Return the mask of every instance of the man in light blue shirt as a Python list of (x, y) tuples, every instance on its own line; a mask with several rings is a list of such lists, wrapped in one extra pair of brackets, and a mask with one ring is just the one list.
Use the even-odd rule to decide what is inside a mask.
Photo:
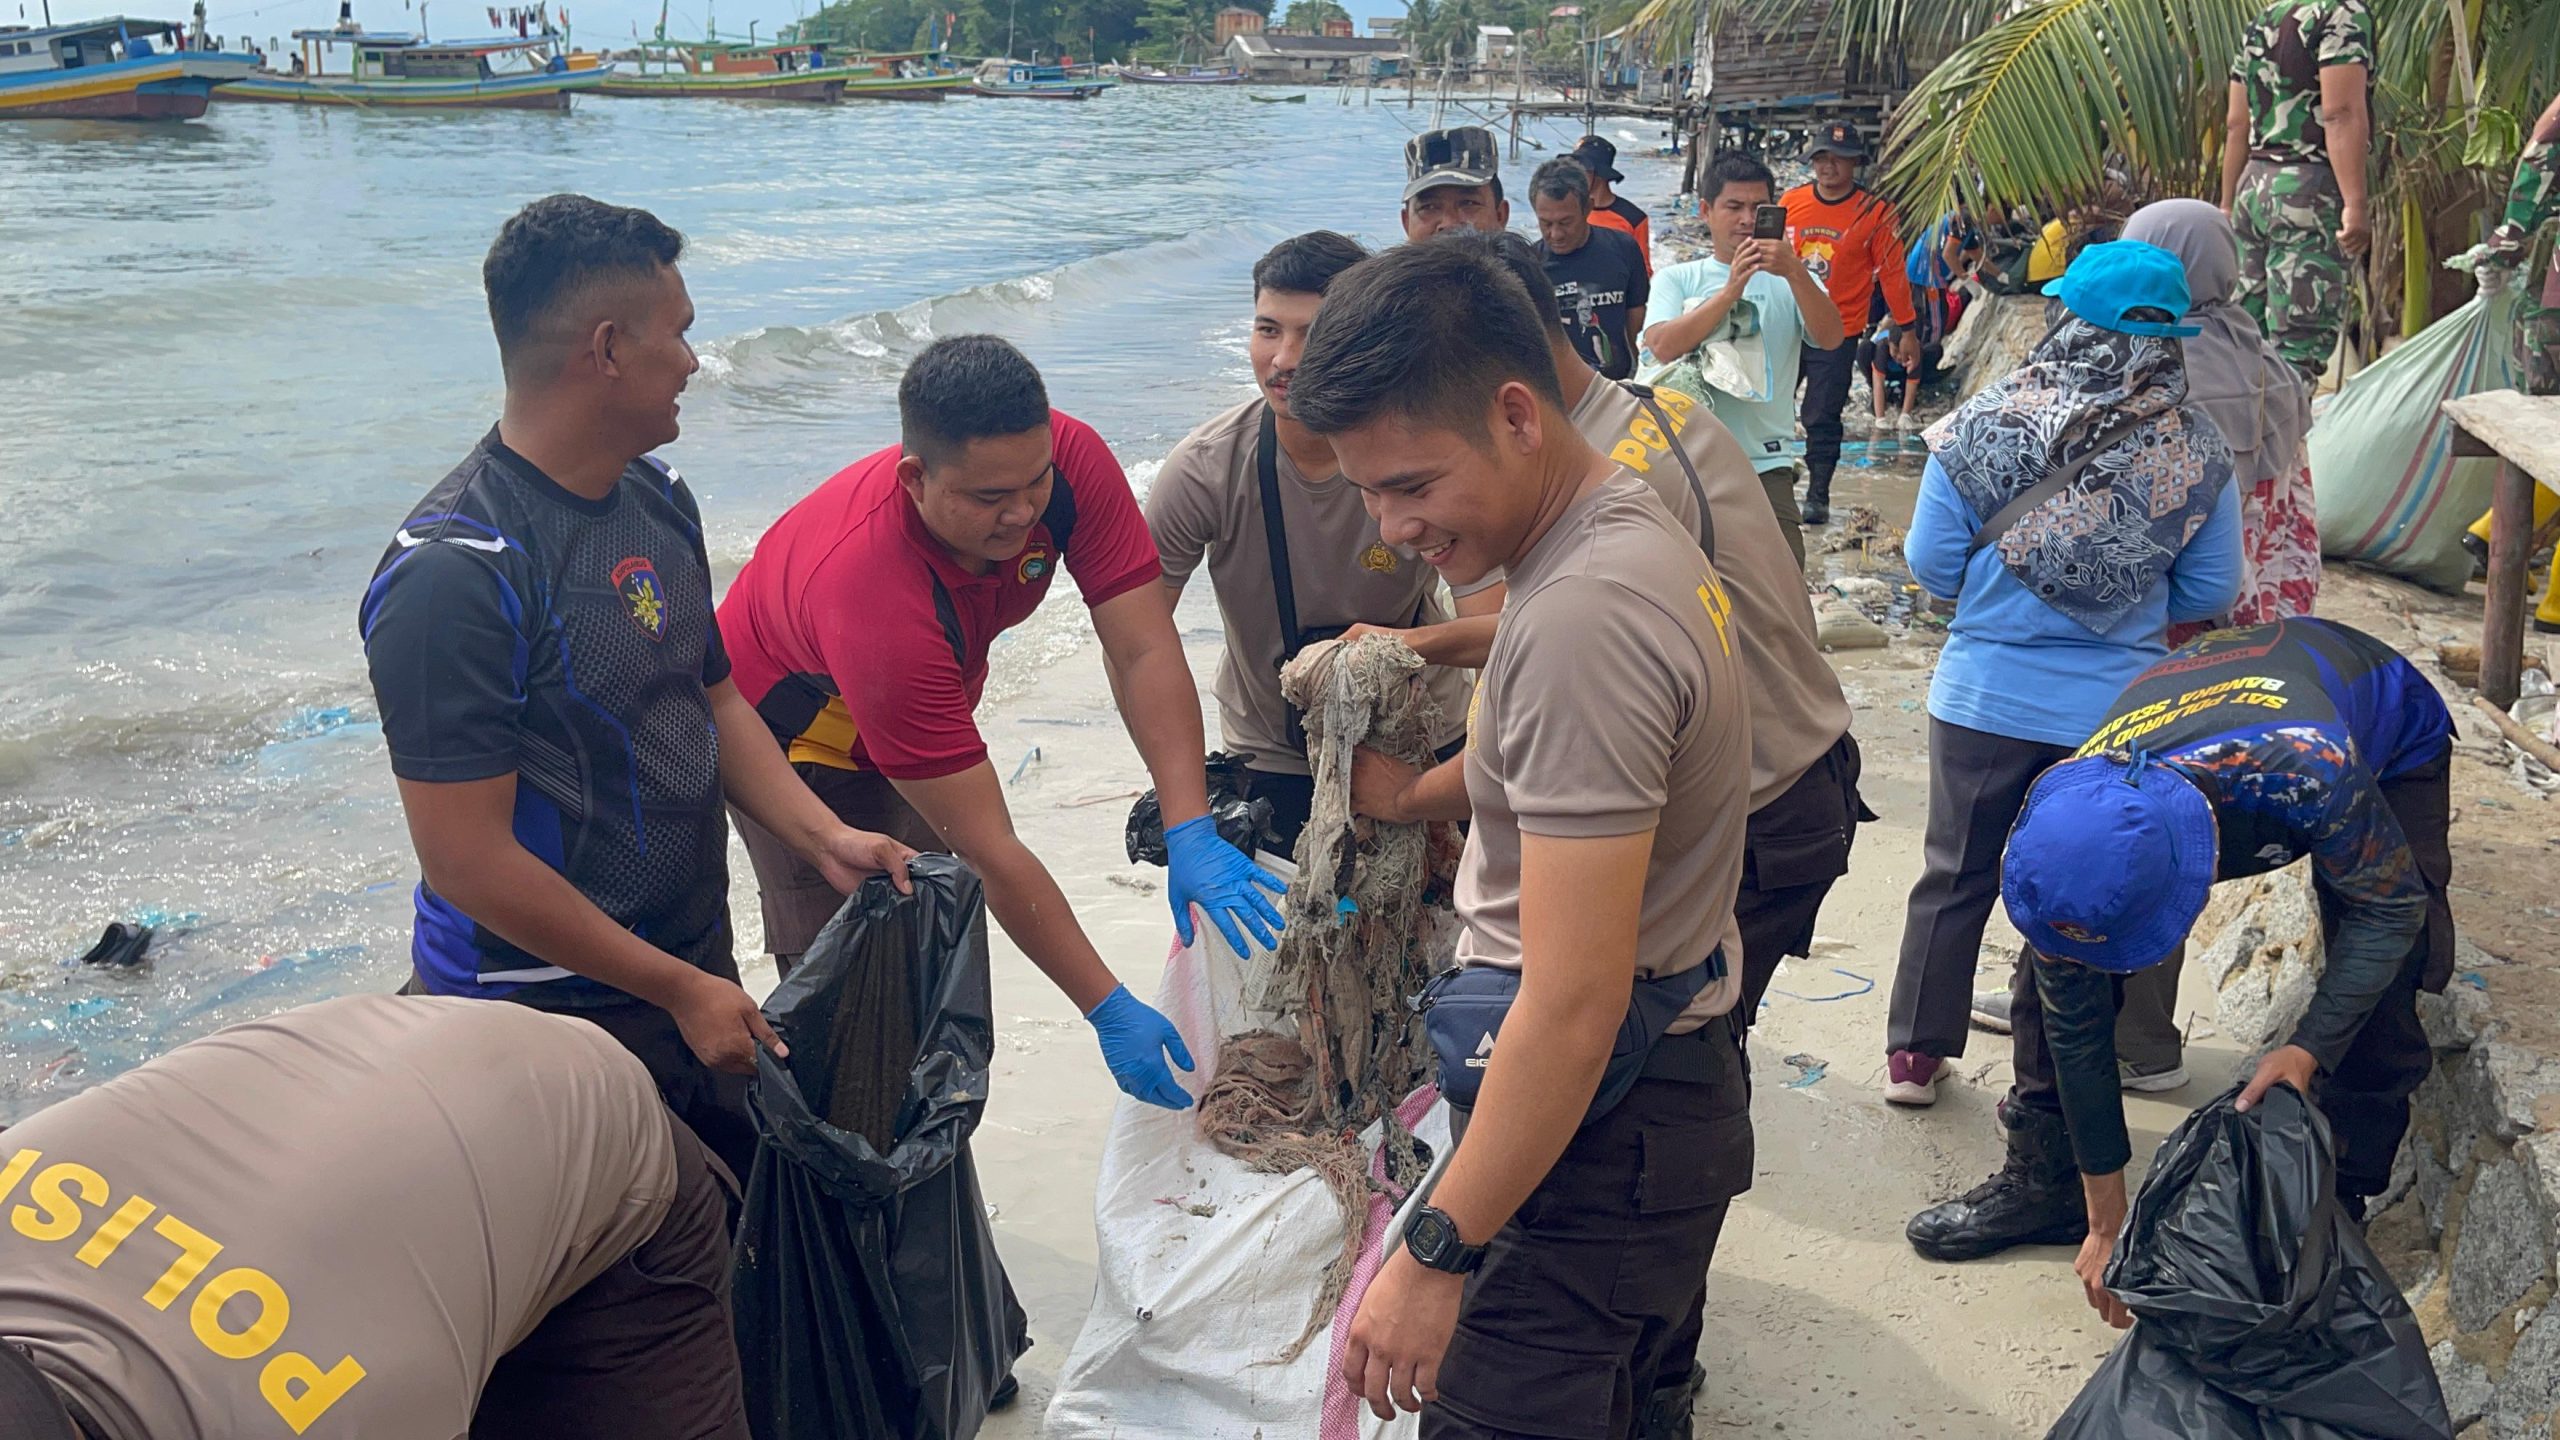
[(1758, 207), (1775, 203), (1774, 177), (1764, 165), (1747, 155), (1728, 152), (1711, 163), (1699, 191), (1714, 254), (1663, 269), (1653, 280), (1652, 310), (1667, 317), (1644, 332), (1644, 348), (1660, 363), (1695, 358), (1698, 366), (1680, 365), (1656, 382), (1697, 393), (1749, 454), (1799, 564), (1804, 560), (1800, 518), (1793, 492), (1794, 463), (1787, 446), (1795, 431), (1794, 399), (1802, 346), (1836, 347), (1845, 339), (1837, 307), (1784, 237), (1763, 240), (1752, 237)]

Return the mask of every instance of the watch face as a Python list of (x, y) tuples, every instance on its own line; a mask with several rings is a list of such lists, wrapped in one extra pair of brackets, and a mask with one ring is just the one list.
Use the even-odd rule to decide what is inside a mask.
[(1427, 1266), (1435, 1266), (1444, 1262), (1456, 1247), (1458, 1238), (1449, 1222), (1440, 1212), (1426, 1207), (1417, 1213), (1408, 1225), (1407, 1242), (1416, 1259)]

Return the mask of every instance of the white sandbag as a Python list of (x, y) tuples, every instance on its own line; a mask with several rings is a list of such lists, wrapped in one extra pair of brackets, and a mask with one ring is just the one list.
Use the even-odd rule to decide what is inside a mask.
[[(1290, 1362), (1278, 1362), (1301, 1334), (1341, 1240), (1341, 1212), (1325, 1184), (1309, 1169), (1283, 1176), (1255, 1173), (1201, 1139), (1195, 1113), (1170, 1111), (1122, 1098), (1106, 1140), (1096, 1198), (1098, 1257), (1095, 1297), (1045, 1417), (1045, 1440), (1128, 1440), (1138, 1436), (1192, 1440), (1401, 1440), (1419, 1433), (1415, 1416), (1378, 1422), (1337, 1377), (1337, 1346), (1376, 1266), (1389, 1207), (1383, 1197), (1372, 1201), (1367, 1255), (1333, 1323)], [(1194, 926), (1200, 943), (1170, 954), (1155, 1004), (1182, 1033), (1197, 1065), (1193, 1084), (1215, 1072), (1220, 1038), (1266, 1026), (1272, 1017), (1250, 1010), (1248, 969), (1205, 921)], [(1448, 1110), (1428, 1086), (1398, 1111), (1436, 1154), (1448, 1146)], [(1270, 954), (1257, 951), (1250, 964), (1268, 966)]]

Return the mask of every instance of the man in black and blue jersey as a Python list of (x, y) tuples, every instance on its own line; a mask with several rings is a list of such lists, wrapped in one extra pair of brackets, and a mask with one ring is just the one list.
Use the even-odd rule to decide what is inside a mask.
[(416, 892), (412, 989), (511, 1000), (592, 1020), (645, 1060), (671, 1107), (740, 1175), (755, 1147), (742, 1096), (758, 1044), (782, 1050), (738, 980), (727, 910), (725, 799), (791, 845), (845, 892), (885, 869), (903, 886), (907, 846), (843, 824), (803, 785), (734, 684), (713, 615), (711, 579), (696, 502), (674, 471), (648, 454), (678, 437), (678, 396), (698, 364), (685, 336), (694, 312), (676, 265), (683, 238), (647, 212), (561, 194), (530, 204), (504, 225), (482, 269), (507, 384), (501, 420), (409, 514), (379, 564), (359, 617), (393, 766), (424, 877)]

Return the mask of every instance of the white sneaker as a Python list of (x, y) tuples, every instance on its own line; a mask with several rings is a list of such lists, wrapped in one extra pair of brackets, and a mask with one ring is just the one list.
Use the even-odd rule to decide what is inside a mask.
[(1947, 1059), (1910, 1051), (1897, 1051), (1889, 1056), (1887, 1077), (1883, 1094), (1888, 1103), (1915, 1108), (1935, 1105), (1937, 1084), (1952, 1072), (1952, 1062)]

